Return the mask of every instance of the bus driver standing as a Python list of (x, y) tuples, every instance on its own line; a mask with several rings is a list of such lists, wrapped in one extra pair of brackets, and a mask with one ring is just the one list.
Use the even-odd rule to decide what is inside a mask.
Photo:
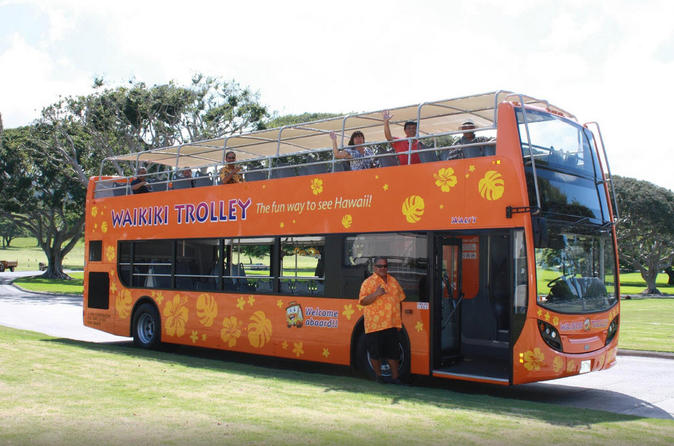
[(381, 374), (381, 360), (387, 360), (391, 370), (391, 383), (397, 384), (401, 383), (399, 378), (400, 354), (398, 346), (399, 342), (399, 336), (398, 331), (402, 328), (401, 311), (401, 303), (406, 297), (400, 285), (396, 279), (387, 273), (388, 265), (387, 259), (383, 257), (376, 257), (374, 262), (375, 272), (362, 283), (359, 295), (359, 302), (363, 307), (366, 342), (372, 365), (378, 382), (385, 382)]

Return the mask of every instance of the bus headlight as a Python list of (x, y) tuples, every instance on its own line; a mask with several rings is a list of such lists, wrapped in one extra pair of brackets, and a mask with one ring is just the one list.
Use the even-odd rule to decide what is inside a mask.
[(543, 339), (547, 345), (556, 350), (562, 352), (562, 347), (561, 340), (558, 332), (556, 328), (550, 324), (539, 320), (538, 323), (539, 330)]
[(606, 338), (605, 345), (608, 345), (614, 338), (617, 332), (619, 324), (619, 315), (613, 319), (609, 325)]

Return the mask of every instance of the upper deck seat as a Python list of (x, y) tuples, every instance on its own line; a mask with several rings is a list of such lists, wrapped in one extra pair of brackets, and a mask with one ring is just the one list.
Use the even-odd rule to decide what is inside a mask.
[(348, 160), (344, 161), (339, 160), (334, 163), (334, 171), (336, 172), (347, 171), (351, 171), (350, 163)]
[(486, 156), (495, 155), (495, 147), (492, 145), (484, 145), (482, 146), (478, 146), (464, 147), (462, 150), (464, 158), (472, 158)]
[(155, 180), (157, 181), (150, 182), (149, 185), (151, 191), (153, 192), (166, 191), (168, 188), (168, 183), (167, 181), (159, 180)]
[(210, 175), (208, 174), (204, 174), (206, 175), (201, 175), (193, 179), (193, 187), (196, 187), (209, 186), (213, 185), (213, 181)]
[(279, 164), (272, 169), (271, 176), (273, 178), (284, 178), (296, 176), (296, 171), (295, 166), (285, 163)]
[(255, 170), (257, 171), (247, 172), (244, 174), (246, 183), (247, 182), (266, 180), (268, 177), (268, 171), (266, 170)]
[(422, 163), (433, 162), (438, 161), (439, 159), (435, 150), (430, 150), (428, 151), (422, 151), (418, 153), (420, 159)]
[(388, 167), (395, 166), (399, 165), (399, 161), (397, 156), (394, 154), (390, 154), (392, 155), (389, 155), (378, 158), (380, 166), (383, 167)]
[(123, 196), (127, 194), (127, 189), (126, 185), (122, 185), (118, 183), (115, 183), (114, 187), (113, 192), (115, 196)]
[(326, 164), (315, 164), (313, 165), (302, 165), (297, 167), (297, 176), (311, 175), (315, 175), (325, 173), (328, 171)]
[(193, 186), (193, 179), (191, 178), (179, 178), (181, 179), (177, 179), (173, 180), (173, 189), (181, 189), (192, 188)]

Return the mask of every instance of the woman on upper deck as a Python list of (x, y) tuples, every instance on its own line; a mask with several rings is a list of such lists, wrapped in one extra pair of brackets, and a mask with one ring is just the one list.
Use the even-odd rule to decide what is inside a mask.
[(240, 172), (242, 169), (240, 165), (233, 164), (236, 162), (236, 154), (232, 151), (228, 151), (225, 156), (225, 160), (227, 164), (221, 168), (219, 172), (220, 184), (233, 184), (245, 182)]
[(337, 137), (334, 131), (330, 131), (330, 137), (332, 140), (334, 157), (340, 159), (351, 159), (350, 166), (351, 170), (359, 170), (374, 167), (379, 167), (378, 160), (372, 158), (375, 154), (374, 150), (368, 146), (364, 146), (365, 141), (364, 134), (360, 131), (353, 132), (349, 140), (348, 145), (349, 147), (339, 150), (337, 146)]

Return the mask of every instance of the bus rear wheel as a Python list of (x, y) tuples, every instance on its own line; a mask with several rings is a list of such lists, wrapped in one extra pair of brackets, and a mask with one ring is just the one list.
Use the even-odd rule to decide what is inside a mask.
[(139, 347), (148, 349), (157, 347), (160, 343), (161, 324), (158, 311), (155, 306), (148, 303), (144, 303), (135, 311), (132, 323), (132, 335), (134, 340), (134, 344)]
[[(357, 367), (361, 374), (370, 379), (375, 380), (376, 376), (367, 348), (366, 336), (364, 333), (359, 336), (356, 348), (356, 355)], [(401, 382), (409, 382), (410, 378), (410, 356), (409, 339), (404, 329), (399, 332), (399, 374)], [(391, 374), (390, 366), (387, 361), (382, 361), (381, 368), (381, 373), (384, 378), (390, 378)]]

